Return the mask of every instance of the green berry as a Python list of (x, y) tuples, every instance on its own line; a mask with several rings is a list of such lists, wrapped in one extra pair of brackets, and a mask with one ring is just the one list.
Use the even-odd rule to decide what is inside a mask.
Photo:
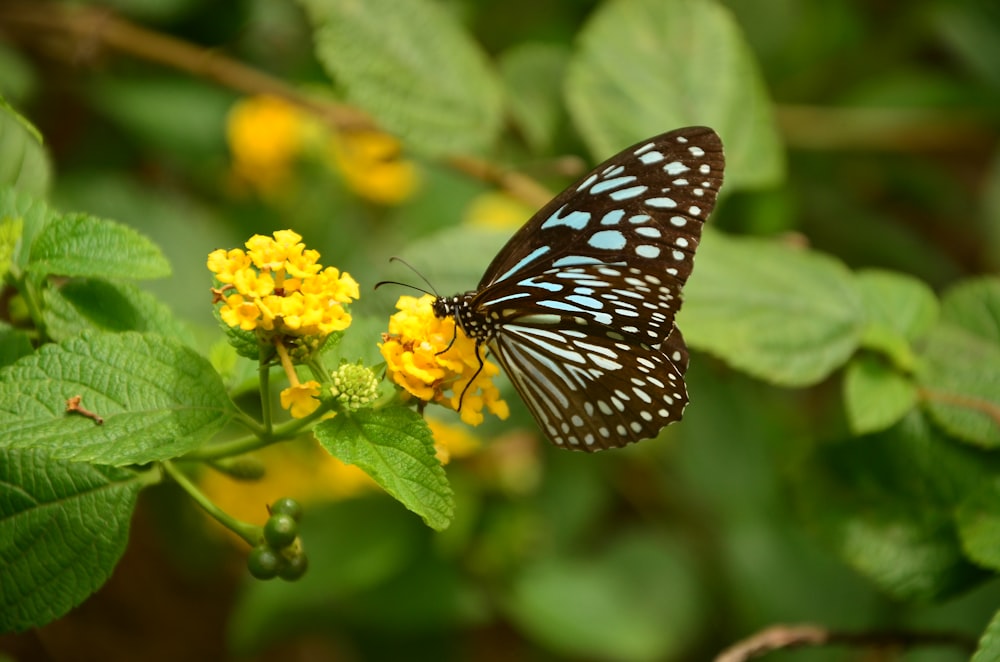
[(298, 524), (292, 516), (284, 513), (273, 513), (264, 526), (264, 538), (269, 545), (276, 550), (284, 549), (294, 542), (298, 534)]
[(277, 500), (271, 505), (269, 510), (272, 515), (277, 514), (283, 514), (291, 516), (296, 521), (300, 521), (303, 513), (302, 505), (294, 499), (288, 497), (284, 497)]
[(252, 576), (258, 579), (265, 580), (274, 578), (287, 563), (277, 552), (266, 544), (262, 544), (252, 549), (247, 560), (247, 567)]
[(278, 569), (278, 575), (283, 579), (287, 581), (295, 581), (302, 577), (306, 571), (308, 566), (308, 557), (303, 553), (299, 553), (289, 558), (285, 558), (286, 562)]

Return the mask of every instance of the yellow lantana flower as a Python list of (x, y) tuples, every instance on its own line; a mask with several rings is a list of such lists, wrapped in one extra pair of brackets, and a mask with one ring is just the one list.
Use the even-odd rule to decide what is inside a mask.
[(227, 119), (226, 135), (233, 161), (233, 171), (237, 176), (264, 193), (271, 193), (279, 190), (288, 180), (292, 165), (302, 150), (309, 122), (309, 117), (294, 105), (278, 97), (263, 95), (240, 100), (233, 106)]
[[(272, 237), (256, 235), (246, 242), (247, 251), (218, 249), (208, 256), (207, 266), (225, 286), (219, 292), (224, 304), (220, 312), (223, 321), (230, 326), (269, 335), (304, 336), (325, 336), (345, 329), (351, 324), (351, 316), (343, 306), (360, 296), (358, 283), (348, 274), (331, 267), (324, 268), (318, 261), (319, 252), (305, 249), (300, 235), (290, 230), (276, 231)], [(223, 298), (220, 294), (234, 290)]]
[(479, 355), (476, 342), (457, 329), (453, 318), (436, 318), (432, 308), (433, 296), (425, 295), (419, 298), (403, 295), (397, 302), (398, 312), (391, 316), (388, 331), (379, 347), (391, 378), (409, 394), (427, 402), (434, 402), (458, 411), (463, 421), (471, 425), (479, 425), (484, 419), (484, 408), (503, 420), (509, 416), (509, 408), (491, 379), (499, 373), (499, 367)]
[(290, 230), (276, 231), (271, 237), (256, 234), (245, 243), (246, 249), (219, 249), (208, 255), (207, 266), (224, 286), (215, 290), (215, 301), (224, 303), (218, 312), (224, 323), (231, 327), (254, 332), (261, 346), (273, 345), (290, 385), (280, 393), (281, 404), (295, 418), (303, 418), (313, 413), (320, 405), (320, 384), (314, 380), (300, 384), (289, 349), (318, 347), (329, 334), (348, 328), (352, 318), (344, 306), (359, 297), (359, 285), (350, 275), (320, 264), (318, 251), (305, 248), (300, 235)]
[(412, 161), (401, 158), (401, 144), (393, 136), (377, 131), (344, 132), (332, 137), (330, 143), (330, 152), (333, 162), (341, 173), (348, 187), (360, 196), (378, 204), (387, 205), (397, 205), (409, 199), (414, 193), (419, 183), (417, 167)]

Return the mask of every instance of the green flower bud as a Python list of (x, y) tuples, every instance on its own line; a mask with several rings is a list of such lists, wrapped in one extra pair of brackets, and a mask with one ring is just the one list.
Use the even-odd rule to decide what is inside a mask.
[(332, 375), (332, 385), (330, 389), (331, 394), (346, 408), (350, 410), (356, 410), (369, 404), (377, 398), (378, 380), (372, 370), (358, 363), (359, 364), (342, 364)]

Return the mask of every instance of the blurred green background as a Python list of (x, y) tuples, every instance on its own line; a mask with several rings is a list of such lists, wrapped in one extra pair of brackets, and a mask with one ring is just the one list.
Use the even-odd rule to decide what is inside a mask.
[[(709, 660), (728, 645), (772, 624), (815, 622), (834, 629), (948, 631), (976, 640), (1000, 603), (1000, 584), (964, 578), (955, 585), (973, 588), (932, 603), (892, 600), (840, 559), (813, 530), (826, 504), (803, 497), (804, 468), (823, 447), (848, 437), (836, 378), (799, 392), (766, 386), (696, 352), (688, 376), (691, 404), (683, 420), (653, 441), (597, 457), (558, 451), (539, 438), (510, 387), (511, 420), (489, 421), (472, 432), (482, 447), (446, 467), (458, 497), (456, 522), (435, 534), (394, 501), (369, 489), (348, 489), (312, 504), (302, 527), (312, 566), (304, 581), (288, 584), (253, 582), (242, 567), (243, 550), (206, 528), (201, 513), (167, 486), (143, 495), (126, 556), (106, 588), (66, 618), (26, 635), (0, 637), (0, 648), (20, 659), (142, 659), (527, 660)], [(378, 339), (400, 290), (371, 286), (384, 278), (423, 284), (389, 256), (407, 257), (442, 294), (473, 288), (496, 249), (531, 212), (528, 201), (490, 195), (497, 187), (447, 158), (401, 144), (375, 145), (367, 163), (406, 167), (383, 173), (389, 186), (413, 187), (407, 196), (366, 195), (326, 146), (328, 127), (295, 116), (302, 143), (269, 181), (254, 162), (240, 164), (235, 112), (261, 93), (213, 80), (206, 63), (215, 54), (331, 100), (345, 93), (317, 60), (313, 31), (301, 5), (285, 0), (112, 0), (52, 4), (49, 22), (23, 23), (16, 13), (34, 1), (0, 6), (0, 92), (42, 132), (54, 167), (49, 198), (55, 206), (112, 218), (138, 229), (160, 244), (174, 266), (173, 277), (147, 285), (191, 327), (204, 350), (221, 337), (212, 317), (205, 257), (214, 248), (239, 246), (251, 235), (292, 227), (331, 264), (350, 272), (363, 287), (346, 353), (376, 364)], [(748, 66), (760, 68), (782, 150), (759, 155), (771, 177), (726, 189), (711, 224), (736, 234), (776, 235), (832, 254), (852, 267), (884, 267), (914, 275), (937, 289), (1000, 266), (1000, 162), (996, 151), (1000, 108), (1000, 4), (986, 0), (859, 1), (732, 0), (725, 5), (749, 45)], [(506, 99), (502, 135), (475, 156), (538, 180), (555, 192), (608, 153), (595, 153), (578, 108), (570, 114), (557, 90), (565, 59), (609, 1), (450, 0), (432, 3), (456, 19), (512, 82), (534, 72), (554, 89)], [(124, 48), (110, 48), (99, 19), (81, 34), (60, 26), (68, 5), (147, 29), (135, 42), (169, 55), (174, 42), (208, 50), (191, 70)], [(774, 653), (767, 660), (968, 660), (969, 650), (934, 646), (907, 652), (835, 649)], [(263, 137), (288, 118), (253, 115)], [(742, 148), (737, 172), (753, 173), (755, 151)], [(735, 127), (748, 107), (719, 109)], [(448, 80), (441, 84), (476, 94), (476, 82)], [(634, 71), (635, 81), (670, 71)], [(149, 33), (179, 41), (152, 42)]]

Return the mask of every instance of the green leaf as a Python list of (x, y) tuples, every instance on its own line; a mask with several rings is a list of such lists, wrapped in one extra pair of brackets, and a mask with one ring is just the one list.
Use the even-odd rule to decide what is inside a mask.
[(185, 328), (173, 315), (170, 309), (150, 294), (129, 283), (121, 282), (115, 283), (97, 279), (74, 279), (43, 290), (44, 309), (43, 314), (47, 334), (57, 342), (87, 330), (121, 332), (128, 331), (151, 332), (181, 340), (187, 340), (189, 335)]
[(371, 113), (386, 130), (399, 135), (413, 148), (431, 154), (444, 154), (481, 151), (492, 143), (500, 130), (502, 105), (500, 84), (484, 53), (453, 17), (440, 4), (426, 0), (412, 0), (402, 3), (391, 0), (299, 0), (307, 11), (314, 29), (317, 57), (330, 75), (343, 85), (349, 101)]
[(19, 218), (0, 217), (0, 278), (7, 274), (11, 268), (16, 248), (23, 234), (23, 219)]
[(989, 475), (997, 470), (996, 457), (954, 443), (938, 434), (917, 412), (886, 432), (819, 447), (802, 470), (797, 501), (803, 508), (807, 520), (818, 530), (824, 540), (850, 564), (873, 581), (884, 591), (899, 600), (939, 600), (967, 589), (984, 578), (984, 573), (967, 561), (958, 538), (953, 514), (957, 505)]
[(948, 323), (937, 325), (923, 344), (917, 379), (925, 407), (937, 424), (950, 434), (969, 443), (988, 448), (1000, 448), (1000, 344), (985, 340), (971, 332)]
[(862, 355), (853, 359), (848, 365), (845, 373), (844, 384), (845, 403), (851, 432), (861, 435), (884, 430), (899, 422), (917, 403), (917, 390), (913, 381), (874, 356)]
[(857, 282), (867, 316), (867, 323), (861, 343), (864, 347), (885, 353), (900, 370), (909, 371), (915, 367), (915, 357), (909, 342), (924, 335), (938, 318), (939, 306), (933, 291), (925, 283), (905, 275), (883, 270), (864, 270), (857, 273)]
[(170, 265), (157, 246), (136, 231), (119, 223), (82, 214), (65, 214), (48, 222), (32, 243), (27, 267), (30, 272), (39, 277), (51, 275), (93, 277), (112, 279), (146, 279), (170, 276)]
[(756, 60), (729, 11), (711, 0), (626, 0), (601, 4), (580, 33), (578, 52), (569, 65), (566, 93), (570, 113), (593, 155), (600, 159), (644, 138), (686, 125), (709, 125), (723, 138), (727, 154), (726, 183), (729, 189), (771, 186), (783, 178), (783, 156), (763, 78), (756, 66)]
[(942, 300), (942, 319), (963, 328), (984, 341), (1000, 345), (1000, 277), (983, 277), (965, 281), (955, 286), (946, 292)]
[[(131, 332), (119, 334), (87, 333), (57, 345), (48, 345), (0, 372), (0, 448), (40, 448), (56, 459), (88, 461), (115, 466), (144, 463), (176, 457), (205, 443), (233, 417), (236, 412), (219, 377), (207, 360), (175, 340)], [(81, 406), (103, 418), (104, 424), (65, 411), (68, 398), (82, 396)]]
[(512, 618), (534, 638), (566, 657), (625, 661), (638, 660), (674, 659), (695, 634), (699, 611), (699, 596), (692, 559), (675, 543), (655, 533), (633, 532), (617, 536), (611, 545), (595, 557), (585, 559), (547, 558), (530, 565), (515, 579), (506, 607)]
[(529, 146), (536, 152), (543, 152), (550, 148), (566, 119), (562, 101), (561, 89), (570, 55), (569, 51), (561, 46), (539, 43), (518, 44), (502, 54), (499, 63), (500, 70), (507, 92), (507, 101), (513, 118)]
[(991, 620), (981, 638), (977, 649), (970, 662), (994, 662), (1000, 658), (1000, 611), (997, 611)]
[(934, 328), (923, 347), (918, 379), (927, 408), (936, 422), (951, 434), (970, 443), (991, 448), (1000, 447), (1000, 278), (988, 277), (963, 282), (948, 291), (942, 299), (941, 323)]
[(956, 518), (963, 548), (970, 559), (983, 566), (995, 570), (1000, 570), (1000, 484), (995, 477), (978, 487), (959, 507)]
[(923, 282), (912, 277), (895, 272), (875, 269), (865, 269), (857, 272), (856, 276), (869, 324), (887, 327), (910, 341), (925, 334), (939, 317), (939, 305), (933, 290)]
[(39, 449), (11, 450), (0, 450), (0, 632), (17, 631), (46, 624), (68, 612), (107, 581), (126, 546), (130, 520), (138, 492), (148, 480), (142, 474), (116, 468), (54, 460)]
[(51, 168), (48, 157), (42, 145), (42, 139), (37, 129), (5, 101), (0, 98), (0, 186), (10, 186), (36, 196), (43, 197), (47, 192), (51, 176)]
[(387, 492), (409, 509), (422, 517), (427, 525), (437, 530), (443, 530), (449, 525), (454, 509), (453, 495), (443, 468), (435, 455), (433, 438), (425, 422), (420, 416), (405, 406), (373, 410), (362, 409), (356, 412), (346, 412), (316, 425), (315, 436), (330, 453), (345, 463), (355, 465), (367, 473)]
[[(12, 188), (0, 188), (0, 219), (14, 224), (13, 228), (6, 231), (14, 233), (15, 249), (13, 260), (13, 267), (18, 272), (24, 271), (29, 261), (28, 257), (32, 243), (45, 226), (57, 216), (46, 204), (28, 193)], [(13, 235), (4, 236), (5, 243)]]
[(19, 359), (32, 353), (33, 348), (29, 334), (23, 331), (16, 329), (5, 323), (0, 322), (0, 367), (11, 365)]
[(858, 346), (864, 324), (864, 311), (853, 275), (838, 261), (821, 254), (758, 238), (731, 238), (706, 228), (694, 273), (686, 287), (684, 305), (678, 317), (678, 324), (691, 347), (716, 355), (734, 367), (771, 383), (787, 386), (806, 386), (818, 382), (845, 363)]

